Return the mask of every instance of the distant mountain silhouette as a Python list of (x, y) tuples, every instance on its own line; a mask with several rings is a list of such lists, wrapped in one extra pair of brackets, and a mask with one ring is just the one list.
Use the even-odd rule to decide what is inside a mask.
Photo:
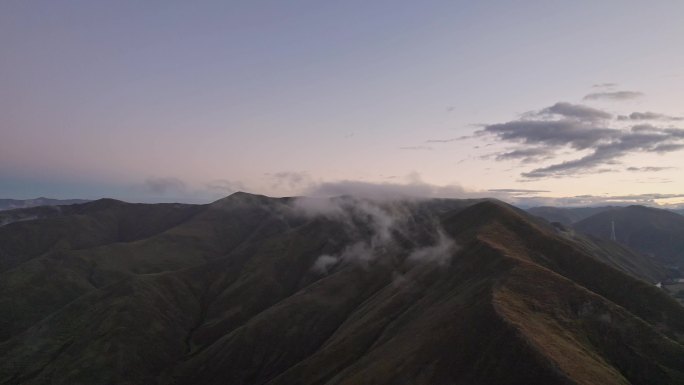
[(570, 225), (591, 216), (601, 212), (613, 209), (613, 206), (587, 207), (564, 207), (542, 206), (526, 209), (531, 214), (543, 218), (550, 222), (557, 222), (566, 225)]
[(64, 207), (75, 204), (90, 202), (86, 200), (59, 200), (44, 198), (38, 198), (27, 200), (0, 199), (0, 226), (19, 221), (36, 219), (54, 216), (59, 216)]
[(0, 227), (0, 384), (484, 384), (684, 384), (684, 308), (651, 283), (662, 273), (645, 258), (615, 244), (572, 233), (572, 229), (552, 226), (502, 202), (491, 200), (434, 200), (378, 203), (354, 198), (274, 198), (238, 193), (208, 205), (140, 204), (103, 200), (72, 206), (43, 218), (16, 222)]
[(6, 210), (23, 208), (27, 208), (39, 206), (49, 206), (68, 205), (88, 202), (88, 200), (78, 199), (67, 199), (65, 200), (40, 197), (40, 198), (20, 200), (16, 199), (0, 199), (0, 210)]
[(615, 232), (617, 242), (646, 254), (666, 264), (684, 266), (684, 216), (665, 210), (641, 206), (630, 206), (622, 208), (617, 208), (594, 215), (576, 223), (573, 227), (578, 231), (598, 237), (609, 239), (611, 235), (612, 222), (614, 222)]

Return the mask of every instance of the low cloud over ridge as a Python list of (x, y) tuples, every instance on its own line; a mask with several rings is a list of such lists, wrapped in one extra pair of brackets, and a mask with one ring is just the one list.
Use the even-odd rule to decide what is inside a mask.
[[(302, 195), (309, 198), (300, 201), (299, 209), (311, 215), (320, 215), (339, 216), (344, 214), (339, 205), (331, 205), (328, 198), (346, 196), (365, 200), (373, 206), (372, 202), (385, 202), (427, 199), (434, 198), (478, 199), (487, 198), (495, 198), (520, 207), (547, 206), (571, 206), (624, 205), (639, 204), (660, 207), (666, 206), (671, 208), (678, 207), (679, 203), (669, 203), (665, 201), (677, 198), (684, 198), (684, 194), (666, 194), (656, 193), (629, 195), (586, 195), (564, 196), (545, 196), (553, 191), (538, 189), (502, 188), (494, 188), (486, 190), (477, 190), (464, 188), (459, 185), (434, 185), (423, 182), (414, 176), (415, 180), (404, 183), (379, 183), (347, 180), (332, 182), (324, 182), (310, 186)], [(655, 172), (675, 168), (650, 166), (639, 168), (632, 167), (625, 170), (632, 172)]]

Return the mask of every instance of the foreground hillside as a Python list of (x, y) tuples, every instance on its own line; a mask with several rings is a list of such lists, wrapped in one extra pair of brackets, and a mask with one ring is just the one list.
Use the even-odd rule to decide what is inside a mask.
[(71, 207), (67, 213), (0, 226), (0, 384), (385, 384), (684, 384), (684, 308), (648, 282), (648, 273), (612, 262), (613, 246), (574, 239), (501, 202), (446, 200), (375, 203), (346, 197), (331, 199), (278, 199), (238, 193), (209, 205), (134, 205), (107, 199)]

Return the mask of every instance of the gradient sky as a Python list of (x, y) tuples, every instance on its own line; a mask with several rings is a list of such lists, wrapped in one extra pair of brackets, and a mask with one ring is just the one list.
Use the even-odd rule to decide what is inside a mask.
[(106, 196), (133, 201), (209, 201), (239, 190), (278, 196), (319, 192), (356, 184), (390, 186), (430, 186), (436, 194), (458, 191), (513, 200), (540, 197), (570, 197), (562, 203), (591, 202), (635, 194), (635, 201), (682, 202), (684, 186), (684, 64), (684, 2), (680, 1), (357, 1), (130, 1), (6, 0), (0, 4), (0, 197), (96, 198)]

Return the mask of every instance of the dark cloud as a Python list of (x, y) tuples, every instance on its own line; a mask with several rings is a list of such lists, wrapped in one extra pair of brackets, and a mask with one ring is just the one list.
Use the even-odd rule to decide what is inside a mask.
[(567, 161), (549, 166), (535, 169), (521, 174), (522, 177), (530, 179), (557, 177), (582, 174), (591, 171), (599, 172), (597, 171), (608, 172), (608, 169), (600, 170), (594, 170), (597, 166), (613, 160), (617, 155), (613, 154), (600, 152), (593, 152), (595, 153), (583, 157), (579, 159)]
[(177, 178), (171, 177), (149, 177), (144, 183), (144, 187), (147, 191), (155, 194), (164, 195), (168, 193), (182, 193), (186, 191), (186, 186), (184, 182)]
[(663, 129), (662, 131), (674, 137), (684, 139), (684, 129), (674, 128), (665, 128), (667, 129)]
[(566, 102), (559, 102), (540, 111), (540, 115), (560, 115), (569, 118), (573, 118), (581, 120), (591, 121), (604, 120), (612, 118), (612, 114), (601, 110), (582, 105), (571, 104)]
[(636, 133), (651, 132), (657, 132), (661, 130), (657, 127), (650, 124), (638, 124), (640, 125), (636, 125), (632, 126), (631, 131)]
[(527, 178), (537, 178), (554, 177), (585, 173), (591, 171), (595, 171), (598, 166), (609, 164), (615, 164), (617, 159), (634, 152), (656, 152), (661, 153), (675, 151), (683, 147), (684, 144), (668, 144), (667, 142), (672, 140), (671, 136), (660, 133), (639, 133), (627, 132), (616, 138), (611, 143), (598, 145), (594, 148), (592, 153), (578, 159), (571, 160), (545, 167), (535, 169), (521, 175)]
[[(523, 164), (552, 158), (561, 148), (589, 151), (581, 157), (534, 169), (522, 174), (523, 178), (532, 179), (567, 176), (591, 173), (618, 171), (610, 166), (617, 164), (619, 159), (629, 154), (641, 152), (666, 153), (684, 149), (684, 130), (677, 128), (662, 128), (649, 124), (638, 124), (629, 129), (611, 128), (610, 113), (584, 106), (565, 103), (558, 103), (538, 111), (526, 114), (518, 120), (485, 126), (478, 134), (490, 135), (502, 141), (519, 144), (518, 148), (494, 155), (497, 161), (520, 160)], [(556, 116), (555, 121), (549, 116)]]
[(542, 159), (546, 159), (550, 158), (553, 152), (551, 149), (538, 147), (534, 148), (519, 149), (511, 151), (496, 155), (495, 158), (497, 161), (514, 160), (521, 160), (522, 163), (529, 163), (537, 161)]
[(653, 148), (653, 151), (659, 153), (664, 153), (677, 151), (683, 149), (684, 149), (684, 144), (662, 144)]
[(486, 126), (481, 132), (494, 135), (502, 140), (534, 145), (543, 145), (558, 146), (569, 145), (576, 149), (584, 149), (589, 148), (603, 141), (609, 140), (620, 135), (620, 130), (594, 126), (574, 119), (564, 119), (555, 121), (539, 120), (520, 120)]
[(622, 121), (633, 120), (658, 120), (675, 121), (679, 121), (684, 120), (684, 118), (680, 117), (670, 116), (665, 114), (652, 112), (634, 112), (629, 115), (620, 115), (617, 119)]
[(612, 100), (616, 101), (633, 99), (638, 98), (644, 95), (643, 93), (635, 91), (607, 91), (605, 92), (601, 92), (591, 93), (587, 95), (582, 99), (587, 100)]

